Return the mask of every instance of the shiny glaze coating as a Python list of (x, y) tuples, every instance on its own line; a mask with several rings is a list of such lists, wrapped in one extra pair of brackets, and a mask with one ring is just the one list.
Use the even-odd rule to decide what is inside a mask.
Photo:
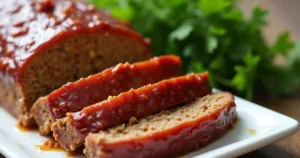
[(127, 158), (166, 158), (177, 157), (189, 153), (198, 149), (223, 135), (229, 128), (233, 127), (234, 122), (237, 118), (236, 109), (234, 102), (232, 102), (221, 109), (215, 111), (209, 115), (197, 119), (193, 121), (183, 123), (173, 128), (172, 128), (145, 136), (122, 141), (107, 143), (99, 141), (94, 137), (98, 134), (91, 134), (87, 137), (86, 142), (86, 153), (88, 157), (99, 158), (120, 158), (118, 157)]
[(138, 88), (142, 86), (160, 81), (165, 79), (182, 75), (181, 68), (181, 62), (179, 57), (171, 55), (166, 56), (156, 57), (149, 60), (132, 64), (127, 63), (123, 64), (119, 64), (104, 71), (98, 74), (92, 75), (87, 78), (83, 78), (76, 82), (69, 83), (63, 86), (57, 90), (48, 95), (46, 105), (50, 113), (52, 121), (54, 120), (65, 117), (67, 112), (76, 112), (80, 110), (89, 105), (105, 100), (109, 96), (115, 96), (121, 93), (130, 90), (130, 88)]
[(105, 129), (114, 125), (117, 125), (121, 123), (129, 120), (133, 116), (138, 118), (141, 117), (146, 116), (170, 107), (189, 101), (197, 97), (200, 97), (211, 93), (211, 88), (208, 82), (208, 74), (207, 72), (199, 74), (192, 74), (185, 76), (164, 80), (155, 84), (146, 86), (141, 88), (122, 93), (115, 97), (111, 97), (104, 101), (87, 107), (80, 111), (75, 113), (68, 113), (67, 118), (69, 119), (70, 123), (78, 132), (82, 134), (83, 139), (88, 133), (93, 132), (97, 132), (102, 129)]
[(68, 37), (80, 34), (91, 34), (106, 31), (112, 31), (129, 35), (137, 39), (146, 45), (150, 44), (139, 35), (128, 28), (128, 23), (114, 19), (106, 12), (96, 10), (93, 6), (85, 3), (79, 0), (5, 0), (0, 2), (0, 70), (3, 75), (14, 81), (22, 79), (23, 72), (26, 66), (35, 55), (41, 52), (58, 41)]

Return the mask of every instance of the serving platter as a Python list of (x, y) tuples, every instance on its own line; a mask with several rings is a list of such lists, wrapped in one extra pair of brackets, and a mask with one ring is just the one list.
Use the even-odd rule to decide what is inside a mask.
[[(236, 157), (275, 142), (286, 137), (291, 135), (297, 131), (298, 125), (297, 121), (291, 118), (278, 113), (256, 104), (250, 102), (238, 97), (235, 97), (235, 101), (237, 106), (238, 120), (236, 123), (234, 128), (230, 130), (227, 134), (210, 144), (196, 151), (184, 156), (184, 158), (191, 157), (202, 158), (211, 157)], [(26, 131), (21, 130), (16, 126), (17, 120), (9, 114), (0, 106), (0, 153), (6, 157), (13, 158), (31, 158), (35, 157), (52, 158), (61, 158), (70, 157), (63, 151), (56, 150), (42, 151), (37, 147), (50, 138), (39, 136), (38, 131)], [(83, 155), (77, 155), (73, 157), (86, 157)]]

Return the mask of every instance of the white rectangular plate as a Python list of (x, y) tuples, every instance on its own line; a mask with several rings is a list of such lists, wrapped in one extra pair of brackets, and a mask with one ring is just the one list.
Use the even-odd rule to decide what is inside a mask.
[[(236, 101), (238, 116), (238, 120), (234, 128), (221, 138), (197, 151), (183, 157), (195, 157), (199, 158), (210, 157), (236, 157), (264, 146), (277, 141), (295, 133), (298, 127), (298, 121), (263, 107), (247, 101), (238, 97), (235, 97)], [(35, 157), (54, 158), (65, 158), (65, 152), (61, 151), (41, 151), (35, 148), (36, 145), (40, 145), (49, 138), (40, 136), (37, 132), (23, 132), (16, 128), (17, 121), (3, 109), (0, 106), (0, 152), (7, 157), (12, 158), (31, 158)]]

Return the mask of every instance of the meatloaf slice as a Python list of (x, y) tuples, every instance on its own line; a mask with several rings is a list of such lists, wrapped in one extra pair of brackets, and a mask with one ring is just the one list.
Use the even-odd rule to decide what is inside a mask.
[(107, 130), (103, 130), (96, 134), (89, 134), (86, 139), (85, 146), (86, 146), (85, 153), (89, 158), (120, 158), (152, 158), (175, 157), (192, 151), (208, 143), (224, 134), (233, 124), (236, 118), (237, 118), (234, 101), (232, 94), (225, 92), (203, 97), (184, 105), (172, 108), (153, 115), (148, 116), (139, 120), (133, 119), (134, 121), (111, 128)]
[(58, 119), (65, 117), (67, 112), (76, 112), (89, 105), (105, 100), (109, 96), (115, 96), (121, 93), (130, 90), (130, 88), (138, 88), (142, 86), (160, 81), (169, 78), (182, 75), (181, 68), (181, 62), (179, 57), (171, 55), (166, 56), (156, 57), (155, 58), (145, 61), (132, 64), (127, 63), (118, 65), (110, 68), (98, 74), (92, 75), (87, 78), (83, 78), (75, 82), (69, 83), (51, 93), (46, 97), (40, 97), (34, 105), (31, 111), (39, 127), (41, 135), (49, 135), (51, 132), (51, 123)]
[(146, 86), (141, 88), (122, 93), (119, 95), (114, 97), (110, 97), (105, 101), (89, 106), (78, 112), (74, 113), (68, 113), (66, 118), (58, 120), (54, 123), (52, 128), (54, 137), (64, 149), (73, 151), (79, 146), (83, 144), (84, 140), (88, 133), (92, 132), (94, 133), (107, 128), (127, 121), (132, 117), (142, 117), (176, 105), (182, 103), (189, 101), (197, 97), (200, 97), (211, 93), (211, 88), (208, 82), (208, 73), (203, 73), (199, 74), (192, 74), (188, 75), (161, 81), (155, 84)]
[(34, 102), (41, 96), (45, 96), (69, 81), (74, 81), (82, 77), (97, 73), (107, 68), (122, 62), (133, 62), (148, 59), (151, 55), (149, 48), (149, 42), (145, 40), (138, 34), (129, 28), (127, 23), (112, 18), (108, 13), (97, 10), (91, 5), (79, 0), (5, 0), (0, 3), (0, 92), (0, 102), (5, 109), (15, 116), (19, 118), (21, 124), (25, 126), (30, 126), (35, 125), (29, 111)]

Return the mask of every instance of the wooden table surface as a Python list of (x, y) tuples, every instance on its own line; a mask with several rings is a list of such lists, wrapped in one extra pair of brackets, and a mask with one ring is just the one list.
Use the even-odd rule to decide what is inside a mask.
[[(299, 5), (300, 7), (300, 0), (242, 0), (239, 6), (243, 9), (244, 13), (249, 14), (251, 11), (251, 6), (257, 3), (261, 6), (269, 11), (269, 16), (268, 21), (269, 25), (264, 30), (264, 34), (267, 40), (271, 43), (275, 41), (277, 35), (281, 32), (288, 30), (290, 31), (292, 39), (295, 40), (300, 40), (300, 20), (299, 16), (300, 12)], [(245, 155), (240, 158), (255, 158), (253, 157), (262, 158), (300, 158), (300, 130), (298, 130), (296, 134), (271, 145), (265, 147), (258, 150)], [(266, 107), (291, 117), (299, 121), (300, 123), (300, 91), (294, 95), (294, 96), (276, 99), (269, 99), (264, 96), (262, 96), (256, 101), (258, 104), (266, 106)]]

